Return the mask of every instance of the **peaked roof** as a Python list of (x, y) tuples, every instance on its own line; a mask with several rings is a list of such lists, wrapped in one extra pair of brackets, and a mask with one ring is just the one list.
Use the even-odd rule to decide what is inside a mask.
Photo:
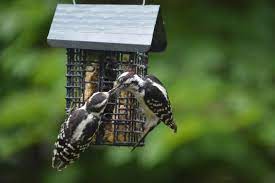
[(48, 40), (48, 44), (54, 47), (73, 48), (113, 51), (120, 51), (133, 52), (164, 51), (166, 47), (166, 37), (162, 19), (160, 12), (160, 5), (95, 5), (79, 4), (75, 5), (71, 4), (58, 4), (56, 9), (47, 40)]

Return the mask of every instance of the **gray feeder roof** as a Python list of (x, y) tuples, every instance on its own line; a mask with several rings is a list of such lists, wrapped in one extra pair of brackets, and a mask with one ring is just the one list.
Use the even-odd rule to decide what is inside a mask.
[(165, 50), (166, 46), (166, 38), (162, 18), (160, 14), (160, 5), (95, 5), (79, 4), (75, 5), (71, 4), (58, 4), (56, 10), (47, 40), (48, 40), (48, 44), (54, 47), (75, 48), (98, 50), (115, 51), (138, 52), (156, 51), (156, 52)]

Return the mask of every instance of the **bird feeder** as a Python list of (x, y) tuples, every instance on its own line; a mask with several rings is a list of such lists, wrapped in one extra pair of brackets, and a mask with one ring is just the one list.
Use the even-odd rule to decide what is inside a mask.
[[(56, 47), (66, 48), (67, 54), (66, 112), (68, 114), (72, 107), (81, 107), (85, 102), (94, 92), (111, 90), (114, 82), (121, 73), (130, 70), (135, 72), (141, 76), (145, 76), (147, 72), (149, 52), (159, 52), (165, 50), (166, 46), (166, 37), (160, 11), (160, 5), (118, 5), (58, 4), (53, 19), (47, 40), (49, 45)], [(143, 131), (143, 125), (146, 119), (141, 115), (138, 102), (131, 93), (126, 92), (122, 92), (117, 96), (113, 96), (109, 101), (102, 118), (103, 122), (93, 141), (94, 145), (132, 146), (137, 143)]]

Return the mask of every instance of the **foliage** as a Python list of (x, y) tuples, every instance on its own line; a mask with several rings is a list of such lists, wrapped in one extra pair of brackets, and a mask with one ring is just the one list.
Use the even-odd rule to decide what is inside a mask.
[(146, 140), (146, 146), (131, 154), (127, 148), (105, 147), (96, 147), (82, 157), (79, 162), (60, 173), (50, 169), (51, 151), (59, 126), (64, 117), (65, 98), (65, 51), (61, 49), (52, 49), (47, 46), (46, 39), (56, 2), (52, 1), (13, 0), (0, 4), (0, 71), (1, 75), (0, 100), (0, 182), (15, 182), (31, 180), (35, 182), (85, 182), (89, 181), (106, 182), (147, 182), (151, 181), (168, 182), (235, 182), (275, 182), (275, 158), (274, 154), (275, 134), (275, 65), (274, 38), (275, 26), (274, 1), (222, 1), (210, 0), (197, 2), (175, 0), (154, 2), (161, 4), (167, 30), (169, 44), (166, 52), (150, 55), (150, 72), (158, 76), (167, 86), (179, 128), (176, 136), (162, 124)]

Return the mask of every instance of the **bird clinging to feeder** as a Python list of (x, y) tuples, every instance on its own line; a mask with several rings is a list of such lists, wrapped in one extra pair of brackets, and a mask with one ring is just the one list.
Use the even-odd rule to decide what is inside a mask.
[(52, 161), (52, 166), (58, 170), (61, 170), (74, 161), (79, 158), (81, 152), (87, 149), (90, 145), (93, 137), (101, 124), (101, 118), (104, 111), (108, 102), (109, 96), (113, 94), (111, 90), (110, 92), (97, 92), (92, 95), (83, 106), (71, 112), (68, 118), (61, 126), (60, 132), (56, 141), (55, 146), (54, 153)]
[(143, 78), (132, 72), (125, 72), (119, 76), (115, 83), (114, 90), (125, 90), (131, 92), (137, 99), (146, 116), (146, 122), (144, 126), (144, 131), (141, 137), (138, 142), (134, 147), (133, 150), (137, 147), (152, 130), (161, 122), (162, 122), (169, 127), (176, 133), (177, 131), (177, 126), (174, 120), (169, 98), (168, 94), (164, 86), (159, 79), (152, 75), (148, 75)]

